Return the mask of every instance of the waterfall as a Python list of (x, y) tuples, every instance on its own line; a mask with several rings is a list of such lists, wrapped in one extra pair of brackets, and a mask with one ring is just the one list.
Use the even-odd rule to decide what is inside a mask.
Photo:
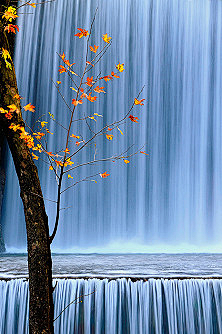
[[(87, 280), (79, 279), (75, 280), (59, 279), (54, 295), (55, 308), (54, 313), (56, 318), (68, 304), (75, 300), (77, 301), (70, 305), (55, 322), (55, 333), (62, 334), (77, 333), (94, 334), (164, 334), (188, 334), (217, 334), (222, 333), (222, 313), (221, 309), (222, 295), (222, 281), (217, 279), (213, 280), (194, 279), (186, 280), (149, 279), (145, 282), (141, 281), (134, 282), (125, 279), (111, 280), (103, 280), (93, 279)], [(0, 294), (2, 306), (0, 317), (0, 330), (2, 334), (28, 333), (28, 282), (21, 279), (7, 281), (0, 281)]]
[[(79, 27), (88, 29), (98, 3), (99, 7), (92, 36), (92, 45), (103, 45), (102, 34), (112, 35), (112, 46), (97, 67), (105, 75), (109, 74), (119, 62), (125, 64), (125, 70), (119, 79), (105, 85), (106, 93), (93, 104), (89, 102), (82, 105), (78, 115), (90, 115), (96, 112), (104, 117), (96, 122), (90, 121), (93, 130), (98, 130), (103, 124), (120, 118), (127, 111), (143, 85), (145, 86), (141, 97), (146, 99), (144, 106), (136, 109), (133, 114), (139, 118), (139, 125), (128, 121), (121, 129), (123, 136), (116, 130), (112, 143), (102, 138), (98, 141), (98, 157), (109, 156), (123, 151), (133, 144), (136, 149), (144, 145), (149, 157), (139, 154), (131, 158), (128, 166), (122, 161), (80, 168), (72, 175), (76, 181), (88, 175), (106, 171), (112, 175), (104, 180), (79, 184), (63, 196), (62, 207), (72, 207), (63, 211), (58, 232), (54, 245), (54, 250), (81, 251), (105, 251), (110, 247), (111, 251), (135, 251), (200, 250), (221, 250), (222, 238), (222, 151), (222, 116), (222, 75), (221, 71), (222, 31), (222, 1), (194, 0), (59, 0), (35, 8), (22, 8), (22, 12), (29, 11), (33, 15), (20, 15), (18, 22), (20, 30), (16, 40), (15, 64), (20, 94), (26, 99), (22, 102), (36, 105), (36, 114), (24, 116), (32, 126), (43, 113), (45, 121), (49, 121), (49, 112), (53, 113), (58, 122), (68, 122), (68, 112), (50, 79), (62, 81), (61, 90), (70, 102), (73, 97), (69, 78), (57, 71), (61, 63), (57, 53), (65, 53), (70, 62), (76, 62), (75, 71), (80, 72), (82, 68), (81, 61), (86, 49), (84, 41), (73, 36)], [(8, 249), (24, 249), (26, 244), (25, 225), (19, 195), (19, 189), (12, 162), (9, 157), (7, 164), (7, 180), (2, 218), (5, 240)], [(38, 160), (39, 173), (45, 198), (55, 200), (56, 183), (47, 166)], [(49, 151), (60, 150), (66, 137), (63, 130), (50, 121), (49, 128), (55, 135), (48, 136)], [(91, 146), (76, 157), (75, 164), (93, 159), (94, 150)], [(76, 134), (81, 133), (86, 139), (90, 136), (86, 123), (76, 122), (73, 130)], [(51, 230), (55, 216), (55, 204), (46, 200)], [(89, 76), (99, 73), (93, 69)], [(67, 178), (64, 187), (70, 184)]]

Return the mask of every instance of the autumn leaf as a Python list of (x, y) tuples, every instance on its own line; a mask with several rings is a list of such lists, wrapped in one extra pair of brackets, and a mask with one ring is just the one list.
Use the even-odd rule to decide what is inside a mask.
[(111, 37), (108, 37), (108, 34), (104, 34), (102, 37), (102, 39), (105, 41), (103, 42), (110, 43)]
[(115, 136), (106, 134), (106, 138), (111, 141), (112, 139), (113, 141), (113, 137)]
[(16, 105), (15, 104), (12, 104), (7, 106), (9, 108), (9, 112), (11, 113), (16, 112), (18, 113), (18, 110)]
[(6, 66), (6, 68), (10, 68), (8, 69), (12, 70), (12, 65), (10, 61), (12, 61), (12, 59), (10, 55), (9, 51), (3, 48), (2, 49), (2, 57), (4, 58)]
[(63, 166), (63, 165), (62, 161), (55, 160), (55, 162), (57, 166), (58, 167)]
[(16, 34), (16, 29), (19, 33), (19, 27), (17, 25), (9, 24), (5, 27), (4, 31), (8, 32), (8, 33), (12, 32), (12, 33)]
[(97, 121), (94, 116), (88, 116), (88, 118), (94, 120), (96, 123)]
[(43, 121), (42, 120), (41, 125), (42, 128), (46, 126), (45, 125), (49, 122)]
[(96, 53), (99, 47), (99, 46), (94, 45), (94, 49), (92, 46), (89, 46), (90, 50), (95, 53)]
[(56, 81), (59, 86), (61, 83), (61, 81)]
[(50, 129), (45, 128), (46, 132), (53, 135), (53, 133), (48, 130)]
[(37, 156), (32, 152), (31, 155), (32, 153), (33, 159), (38, 160), (40, 158)]
[(64, 153), (70, 154), (70, 151), (67, 147), (64, 151)]
[(126, 164), (130, 163), (130, 161), (125, 159), (124, 161)]
[(60, 74), (68, 71), (66, 69), (64, 66), (60, 65), (59, 67), (60, 67), (59, 72)]
[(8, 21), (11, 22), (18, 17), (17, 13), (16, 8), (15, 8), (11, 6), (9, 7), (8, 7), (6, 11), (4, 13), (2, 17), (3, 18)]
[(55, 155), (51, 153), (53, 152), (47, 152), (45, 153), (51, 157), (53, 157)]
[(101, 173), (99, 174), (101, 178), (105, 178), (109, 176), (111, 174), (107, 174), (107, 172), (103, 172), (105, 173)]
[(69, 136), (72, 138), (76, 138), (79, 139), (81, 137), (73, 134)]
[(35, 133), (33, 133), (33, 137), (34, 135), (37, 140), (41, 140), (44, 135), (45, 137), (45, 133), (39, 132)]
[(72, 99), (72, 104), (75, 106), (79, 105), (77, 104), (81, 104), (84, 102), (82, 100), (78, 100), (78, 101), (74, 99)]
[(78, 141), (76, 141), (75, 145), (79, 146), (80, 144), (80, 142)]
[(116, 78), (120, 78), (120, 76), (116, 74), (115, 74), (112, 70), (111, 75)]
[(70, 89), (71, 89), (76, 92), (78, 91), (73, 87), (70, 87)]
[(87, 99), (91, 102), (95, 102), (97, 98), (96, 96), (92, 97), (91, 94), (93, 93), (89, 93), (89, 96), (88, 94)]
[(94, 66), (90, 61), (86, 61), (87, 66), (88, 65), (91, 65), (93, 68)]
[(53, 120), (55, 120), (55, 118), (53, 114), (49, 112), (48, 113)]
[(95, 113), (93, 114), (99, 117), (103, 117), (103, 116), (97, 113)]
[[(15, 132), (19, 130), (20, 129), (20, 125), (15, 125), (13, 122), (9, 127), (9, 129), (11, 129)], [(0, 107), (0, 109), (1, 109), (1, 108)]]
[(113, 129), (109, 127), (108, 128), (107, 130), (110, 131)]
[(78, 28), (77, 28), (80, 32), (74, 35), (75, 36), (80, 37), (78, 38), (87, 37), (89, 35), (88, 31), (84, 29)]
[(91, 87), (92, 87), (94, 82), (93, 81), (93, 75), (90, 79), (90, 77), (87, 77), (87, 80), (85, 84)]
[(51, 166), (50, 165), (49, 170), (53, 170), (53, 167)]
[(27, 4), (30, 6), (34, 8), (36, 8), (36, 3), (30, 3), (32, 4)]
[(7, 112), (5, 115), (6, 118), (10, 120), (13, 116), (10, 112)]
[(13, 98), (18, 100), (22, 99), (22, 96), (21, 98), (19, 94), (15, 94), (13, 97)]
[(138, 123), (138, 117), (133, 117), (135, 116), (131, 115), (129, 117), (132, 122), (134, 122)]
[(73, 179), (73, 178), (69, 173), (68, 175), (68, 179), (71, 179), (69, 178)]
[(148, 154), (144, 151), (140, 151), (140, 153), (146, 155), (150, 155)]
[(64, 168), (65, 167), (69, 166), (67, 165), (71, 166), (75, 163), (71, 161), (71, 158), (68, 158), (64, 164)]
[(141, 105), (141, 106), (145, 104), (141, 103), (146, 99), (137, 100), (139, 99), (135, 98), (134, 100), (134, 104), (137, 105)]
[(109, 75), (107, 76), (106, 76), (99, 78), (100, 80), (103, 79), (107, 82), (110, 80), (114, 79), (113, 78), (113, 77)]
[(98, 93), (103, 93), (101, 92), (105, 93), (104, 89), (103, 91), (104, 87), (102, 87), (96, 86), (94, 89), (94, 91)]
[(124, 64), (120, 64), (120, 62), (117, 66), (116, 64), (116, 67), (119, 72), (123, 72), (125, 69), (124, 68)]
[(122, 134), (120, 135), (123, 135), (123, 132), (119, 129), (121, 128), (117, 127), (118, 131)]
[(28, 105), (27, 103), (27, 105), (23, 107), (25, 111), (30, 110), (28, 111), (35, 112), (34, 108), (36, 107), (34, 106), (29, 103)]

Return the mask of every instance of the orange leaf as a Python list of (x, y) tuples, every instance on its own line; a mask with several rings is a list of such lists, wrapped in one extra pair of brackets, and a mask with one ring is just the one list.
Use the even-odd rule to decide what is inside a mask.
[(143, 99), (139, 100), (135, 98), (134, 101), (135, 105), (141, 105), (141, 106), (145, 104), (141, 103), (146, 99)]
[(40, 158), (37, 156), (32, 152), (31, 155), (32, 153), (33, 159), (38, 160)]
[(124, 160), (124, 161), (127, 165), (130, 161), (128, 160)]
[(64, 66), (60, 65), (59, 68), (60, 66), (59, 72), (60, 74), (64, 72), (67, 72), (66, 68)]
[(12, 33), (16, 34), (16, 29), (19, 33), (19, 27), (17, 25), (9, 24), (8, 23), (8, 27), (7, 25), (4, 30), (8, 32), (8, 33), (12, 32)]
[(87, 80), (85, 84), (91, 87), (92, 87), (94, 82), (93, 81), (93, 75), (91, 78), (87, 77)]
[(70, 137), (79, 139), (80, 137), (81, 136), (77, 136), (73, 134), (71, 135), (70, 136)]
[(78, 100), (78, 101), (74, 99), (73, 98), (72, 103), (75, 107), (76, 106), (79, 104), (82, 104), (84, 102), (82, 100)]
[(34, 106), (29, 103), (29, 104), (23, 107), (25, 111), (30, 110), (28, 111), (35, 112), (34, 108), (36, 107)]
[(88, 94), (87, 99), (91, 102), (95, 102), (97, 98), (96, 96), (92, 97), (91, 94), (93, 93), (89, 93), (89, 96)]
[(104, 87), (102, 87), (96, 86), (94, 89), (95, 92), (100, 93), (102, 92), (105, 93), (104, 89), (103, 91)]
[(20, 95), (19, 94), (15, 94), (13, 97), (15, 99), (19, 99), (17, 100), (21, 99)]
[(119, 76), (112, 71), (111, 74), (112, 76), (116, 78), (120, 78), (120, 76)]
[(140, 153), (146, 155), (150, 155), (148, 154), (144, 151), (140, 151)]
[(99, 78), (100, 80), (103, 79), (107, 82), (108, 81), (113, 79), (113, 77), (109, 75), (107, 76), (106, 76)]
[(79, 37), (80, 38), (88, 36), (89, 34), (87, 30), (79, 28), (77, 28), (80, 32), (74, 35), (75, 36)]
[(112, 139), (113, 141), (113, 137), (115, 136), (106, 134), (106, 138), (111, 141)]
[(46, 152), (46, 154), (50, 156), (54, 156), (55, 155), (51, 153), (53, 152)]
[(90, 50), (95, 53), (96, 53), (99, 47), (99, 46), (94, 45), (94, 49), (92, 46), (89, 46)]
[(101, 178), (105, 178), (109, 176), (111, 174), (107, 174), (107, 172), (103, 172), (105, 173), (101, 173), (99, 174)]
[(138, 117), (133, 117), (135, 116), (131, 115), (129, 117), (132, 122), (134, 122), (138, 123)]

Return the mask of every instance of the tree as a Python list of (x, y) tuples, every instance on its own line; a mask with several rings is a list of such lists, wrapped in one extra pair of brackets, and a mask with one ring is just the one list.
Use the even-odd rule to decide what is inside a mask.
[[(19, 100), (15, 100), (14, 96), (18, 93), (15, 71), (9, 51), (9, 44), (5, 29), (5, 23), (1, 14), (0, 27), (0, 48), (2, 55), (0, 58), (0, 94), (1, 108), (5, 109), (10, 105), (16, 105), (18, 112), (14, 112), (12, 118), (6, 118), (4, 113), (0, 113), (0, 125), (3, 130), (11, 152), (15, 166), (21, 190), (20, 195), (23, 201), (26, 224), (27, 234), (28, 263), (29, 273), (29, 289), (30, 293), (29, 312), (29, 329), (30, 333), (53, 333), (53, 310), (52, 287), (52, 267), (50, 246), (49, 239), (48, 218), (46, 213), (39, 180), (37, 169), (33, 161), (29, 148), (24, 140), (20, 138), (19, 134), (13, 131), (9, 127), (12, 121), (16, 124), (24, 127), (24, 123), (21, 114), (21, 106)], [(8, 51), (8, 67), (3, 56), (3, 49)], [(0, 7), (0, 13), (5, 12), (4, 3)], [(5, 2), (8, 9), (9, 1)], [(38, 197), (32, 194), (37, 193)]]
[[(90, 39), (96, 13), (89, 30), (79, 28), (75, 36), (80, 39), (86, 39), (87, 47), (86, 56), (83, 65), (83, 71), (80, 75), (73, 70), (73, 66), (63, 53), (59, 55), (63, 64), (59, 66), (59, 74), (68, 75), (72, 81), (74, 87), (70, 87), (75, 97), (70, 102), (66, 100), (60, 90), (61, 81), (57, 81), (54, 85), (65, 102), (66, 110), (70, 113), (68, 127), (57, 122), (53, 114), (49, 113), (52, 121), (62, 127), (65, 133), (65, 146), (56, 152), (48, 152), (46, 134), (53, 135), (46, 126), (47, 122), (43, 120), (39, 121), (37, 129), (32, 129), (27, 125), (25, 126), (22, 116), (22, 110), (34, 112), (36, 108), (30, 103), (21, 108), (13, 63), (9, 49), (8, 34), (18, 32), (18, 27), (11, 23), (17, 16), (16, 8), (10, 5), (7, 0), (6, 9), (1, 5), (0, 10), (2, 14), (0, 24), (0, 47), (2, 54), (0, 61), (0, 78), (1, 82), (0, 91), (1, 104), (0, 109), (0, 121), (12, 155), (19, 181), (26, 222), (28, 250), (29, 276), (30, 304), (29, 329), (30, 333), (53, 333), (52, 263), (50, 246), (57, 232), (61, 208), (61, 197), (63, 193), (81, 182), (90, 181), (98, 182), (93, 178), (98, 177), (104, 179), (110, 175), (105, 171), (99, 172), (72, 183), (66, 189), (62, 188), (64, 176), (71, 180), (73, 179), (71, 172), (76, 169), (86, 165), (90, 165), (105, 161), (122, 161), (128, 165), (130, 156), (140, 153), (147, 154), (143, 151), (139, 150), (129, 153), (131, 148), (126, 148), (122, 153), (106, 157), (96, 157), (96, 139), (103, 136), (105, 140), (113, 141), (115, 129), (123, 135), (119, 126), (126, 122), (138, 123), (138, 117), (133, 116), (131, 112), (136, 105), (143, 105), (144, 99), (139, 100), (140, 92), (137, 97), (133, 99), (131, 107), (122, 118), (104, 126), (95, 131), (89, 122), (103, 116), (96, 113), (75, 118), (77, 110), (84, 102), (93, 103), (99, 98), (95, 94), (105, 93), (104, 86), (100, 86), (99, 82), (107, 82), (120, 78), (119, 74), (124, 71), (124, 64), (118, 63), (112, 73), (104, 76), (100, 74), (88, 76), (88, 72), (92, 71), (107, 51), (111, 44), (111, 38), (106, 33), (102, 37), (104, 43), (100, 52), (98, 45), (90, 46)], [(39, 160), (39, 153), (46, 157), (49, 170), (55, 174), (55, 178), (58, 184), (58, 190), (56, 204), (56, 216), (55, 225), (51, 236), (49, 235), (48, 218), (46, 212), (37, 170), (33, 160)], [(92, 143), (94, 144), (95, 149), (94, 160), (74, 165), (73, 158)], [(83, 138), (81, 135), (74, 133), (74, 121), (84, 122), (89, 134), (87, 138)], [(36, 6), (37, 5), (28, 1), (22, 5)], [(71, 145), (72, 139), (75, 139), (75, 144)]]

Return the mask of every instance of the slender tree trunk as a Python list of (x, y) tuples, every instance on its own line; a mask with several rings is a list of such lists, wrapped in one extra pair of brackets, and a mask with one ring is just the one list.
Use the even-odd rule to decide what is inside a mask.
[[(10, 123), (24, 125), (21, 114), (14, 113), (12, 119), (8, 120), (5, 115), (0, 113), (0, 125), (4, 131), (13, 159), (20, 186), (20, 195), (23, 201), (27, 233), (28, 255), (30, 303), (29, 304), (29, 334), (54, 333), (53, 326), (52, 269), (51, 255), (49, 237), (48, 218), (46, 214), (38, 173), (29, 150), (24, 140), (19, 137), (19, 133), (9, 129)], [(0, 107), (6, 109), (9, 104), (16, 104), (19, 110), (21, 110), (20, 105), (13, 97), (18, 92), (14, 68), (11, 70), (6, 68), (4, 60), (0, 54)], [(6, 34), (3, 28), (3, 24), (0, 19), (0, 52), (3, 48), (9, 50), (9, 45)], [(3, 5), (9, 1), (5, 0), (0, 6), (0, 11), (3, 12)]]

